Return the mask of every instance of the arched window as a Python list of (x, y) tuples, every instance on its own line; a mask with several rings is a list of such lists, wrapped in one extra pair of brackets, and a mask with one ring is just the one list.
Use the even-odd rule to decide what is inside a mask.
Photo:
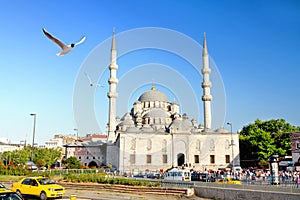
[(230, 147), (230, 143), (228, 139), (226, 139), (225, 142), (225, 149), (229, 149)]
[(201, 149), (201, 142), (198, 138), (196, 141), (196, 149), (199, 150)]
[(209, 145), (210, 143), (210, 151), (214, 151), (215, 149), (215, 143), (213, 139), (211, 139)]
[(136, 139), (135, 138), (131, 140), (131, 150), (135, 150), (136, 146)]
[(152, 146), (152, 140), (150, 139), (148, 139), (147, 144), (147, 150), (151, 150)]
[(162, 142), (162, 152), (167, 152), (167, 140), (164, 139)]

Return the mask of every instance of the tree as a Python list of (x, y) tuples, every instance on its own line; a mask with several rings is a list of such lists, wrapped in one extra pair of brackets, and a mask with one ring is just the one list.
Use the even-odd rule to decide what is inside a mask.
[(81, 169), (82, 167), (82, 166), (79, 160), (77, 160), (77, 158), (73, 156), (72, 156), (68, 158), (64, 160), (63, 159), (63, 164), (65, 165), (67, 169)]
[[(34, 153), (33, 162), (39, 167), (44, 167), (44, 166), (48, 167), (54, 164), (55, 164), (56, 161), (61, 159), (61, 148), (40, 148), (34, 147)], [(21, 149), (12, 151), (13, 152), (3, 152), (1, 155), (1, 159), (4, 164), (6, 164), (10, 162), (12, 162), (15, 164), (20, 164), (24, 165), (29, 161), (31, 157), (31, 153), (32, 149), (30, 145)]]
[(240, 133), (240, 153), (241, 163), (242, 167), (256, 166), (261, 167), (268, 165), (268, 158), (272, 155), (278, 155), (280, 156), (291, 155), (291, 145), (289, 133), (293, 132), (298, 131), (300, 127), (293, 126), (288, 123), (283, 119), (274, 119), (264, 122), (258, 119), (254, 123), (243, 127)]
[[(39, 163), (43, 165), (41, 166), (40, 167), (46, 166), (44, 167), (49, 167), (54, 164), (55, 164), (56, 161), (61, 159), (61, 148), (37, 148), (35, 151), (34, 161), (37, 165), (37, 161), (40, 160)], [(41, 161), (41, 160), (43, 160), (42, 164)]]

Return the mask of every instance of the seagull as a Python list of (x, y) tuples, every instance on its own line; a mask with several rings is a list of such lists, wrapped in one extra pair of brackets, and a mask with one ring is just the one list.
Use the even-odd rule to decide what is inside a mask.
[(86, 77), (87, 77), (89, 81), (89, 84), (92, 88), (93, 86), (100, 87), (105, 87), (103, 85), (97, 84), (96, 84), (93, 82), (92, 81), (88, 74), (86, 73), (84, 73)]
[(60, 56), (62, 56), (70, 52), (75, 46), (80, 44), (85, 41), (86, 37), (84, 35), (80, 40), (80, 41), (76, 43), (72, 43), (69, 45), (64, 44), (64, 43), (52, 35), (48, 32), (47, 32), (45, 28), (42, 29), (45, 35), (56, 44), (63, 50), (55, 55)]

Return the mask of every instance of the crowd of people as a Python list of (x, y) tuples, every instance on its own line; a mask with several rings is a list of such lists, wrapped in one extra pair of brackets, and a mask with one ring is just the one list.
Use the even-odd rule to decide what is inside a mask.
[(283, 170), (282, 170), (278, 172), (278, 176), (276, 177), (272, 175), (271, 174), (270, 170), (262, 169), (243, 169), (243, 170), (232, 172), (233, 171), (228, 171), (224, 172), (225, 176), (229, 176), (229, 177), (243, 181), (246, 184), (272, 184), (291, 185), (295, 185), (298, 189), (300, 182), (300, 172), (295, 171)]

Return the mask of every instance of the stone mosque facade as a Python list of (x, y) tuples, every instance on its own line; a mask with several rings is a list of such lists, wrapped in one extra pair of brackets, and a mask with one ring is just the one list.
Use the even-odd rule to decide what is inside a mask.
[(148, 171), (166, 170), (175, 167), (180, 167), (184, 166), (200, 170), (204, 169), (215, 169), (236, 166), (240, 166), (239, 151), (239, 140), (238, 134), (230, 132), (223, 128), (215, 130), (211, 130), (211, 105), (212, 97), (210, 93), (210, 89), (212, 85), (209, 79), (211, 71), (209, 67), (209, 58), (206, 41), (206, 37), (204, 34), (204, 39), (202, 56), (203, 60), (203, 66), (201, 71), (203, 76), (202, 86), (203, 90), (202, 101), (203, 101), (204, 125), (199, 125), (195, 119), (189, 119), (188, 114), (180, 114), (180, 105), (176, 102), (171, 102), (165, 94), (156, 89), (153, 83), (151, 89), (143, 93), (133, 105), (131, 111), (127, 113), (120, 119), (116, 117), (117, 88), (118, 80), (116, 75), (118, 68), (116, 60), (117, 56), (116, 41), (114, 33), (112, 39), (110, 71), (110, 77), (108, 81), (110, 87), (108, 92), (109, 104), (108, 128), (107, 132), (108, 136), (106, 154), (106, 163), (111, 165), (122, 173), (126, 173), (139, 172), (144, 173)]

